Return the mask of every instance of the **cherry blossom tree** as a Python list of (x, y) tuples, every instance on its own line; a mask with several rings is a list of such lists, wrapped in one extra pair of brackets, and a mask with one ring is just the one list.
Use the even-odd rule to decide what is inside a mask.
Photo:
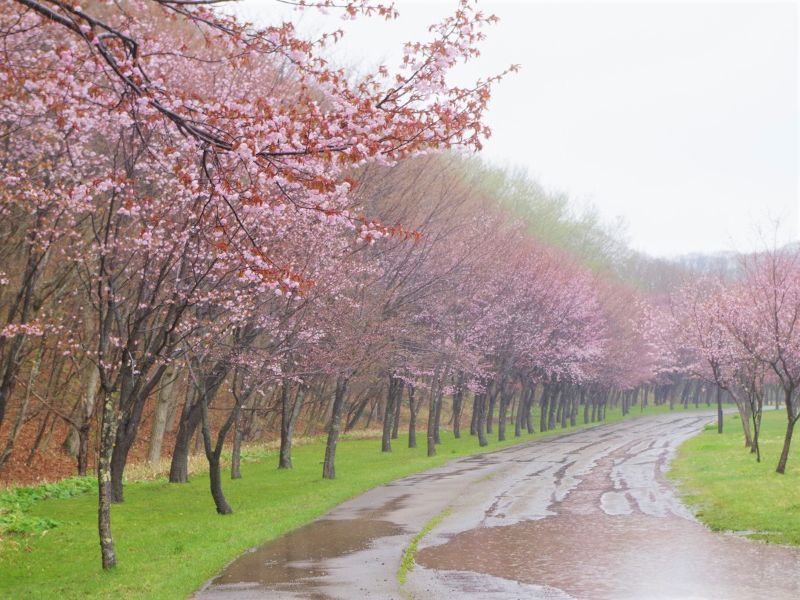
[[(0, 72), (4, 85), (0, 116), (8, 146), (18, 152), (58, 155), (49, 181), (33, 180), (24, 184), (32, 199), (54, 198), (65, 210), (64, 257), (78, 268), (96, 323), (96, 345), (81, 348), (95, 362), (102, 391), (99, 524), (103, 567), (117, 563), (110, 528), (109, 501), (122, 499), (122, 472), (141, 420), (144, 403), (191, 336), (205, 331), (203, 307), (230, 306), (236, 298), (262, 290), (296, 294), (310, 279), (281, 261), (276, 246), (285, 214), (310, 212), (333, 228), (353, 229), (365, 243), (387, 234), (408, 235), (402, 227), (387, 227), (352, 212), (346, 171), (375, 160), (387, 164), (426, 150), (454, 147), (477, 148), (488, 130), (480, 121), (496, 76), (466, 89), (447, 86), (446, 75), (457, 62), (475, 57), (484, 26), (493, 21), (463, 1), (453, 15), (432, 28), (432, 42), (409, 44), (402, 66), (394, 73), (383, 67), (356, 80), (326, 65), (323, 48), (337, 39), (336, 33), (311, 41), (300, 39), (291, 23), (261, 28), (241, 23), (204, 3), (159, 0), (80, 6), (59, 0), (3, 0), (1, 27), (5, 53)], [(18, 309), (2, 335), (12, 343), (8, 364), (14, 364), (25, 335), (35, 333), (28, 307), (34, 277), (25, 276)], [(345, 7), (347, 14), (374, 12), (393, 17), (393, 10), (355, 2)], [(15, 185), (24, 178), (8, 171), (5, 185)], [(35, 266), (42, 254), (31, 253), (27, 262)]]
[(800, 291), (800, 252), (788, 249), (768, 251), (743, 258), (744, 280), (732, 290), (737, 302), (730, 304), (734, 319), (740, 324), (744, 324), (737, 339), (752, 357), (764, 364), (772, 371), (782, 391), (787, 423), (783, 446), (776, 470), (781, 474), (785, 473), (795, 425), (800, 417), (800, 408), (797, 391), (800, 384)]

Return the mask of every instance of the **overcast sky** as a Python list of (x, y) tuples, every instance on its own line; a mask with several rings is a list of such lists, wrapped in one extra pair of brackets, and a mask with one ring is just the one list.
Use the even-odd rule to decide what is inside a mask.
[[(779, 220), (781, 241), (798, 238), (798, 134), (798, 5), (794, 2), (535, 2), (481, 2), (478, 6), (500, 17), (500, 23), (489, 30), (480, 61), (458, 71), (459, 82), (497, 72), (514, 62), (522, 64), (521, 72), (500, 83), (493, 97), (487, 119), (494, 132), (484, 151), (485, 157), (499, 164), (524, 167), (546, 188), (567, 193), (578, 204), (591, 202), (608, 221), (623, 217), (631, 245), (650, 254), (664, 256), (696, 251), (747, 250), (760, 245), (759, 235), (773, 236), (772, 222)], [(404, 41), (427, 39), (427, 26), (454, 8), (455, 0), (416, 1), (396, 1), (401, 17), (387, 24), (375, 18), (346, 23), (334, 16), (304, 15), (302, 28), (315, 31), (343, 27), (347, 34), (337, 51), (337, 60), (366, 68), (381, 63), (397, 65)], [(249, 20), (262, 23), (295, 14), (266, 0), (245, 0), (238, 10)]]

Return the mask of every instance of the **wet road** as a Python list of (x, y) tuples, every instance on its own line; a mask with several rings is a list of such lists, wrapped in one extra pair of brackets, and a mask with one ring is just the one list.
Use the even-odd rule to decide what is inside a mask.
[[(238, 558), (195, 597), (204, 600), (240, 600), (286, 598), (341, 599), (370, 598), (426, 599), (430, 598), (549, 599), (800, 599), (800, 550), (758, 543), (732, 535), (711, 532), (693, 519), (663, 475), (677, 446), (713, 419), (711, 414), (675, 413), (636, 419), (528, 443), (488, 454), (454, 461), (444, 466), (379, 487), (343, 504), (319, 520)], [(443, 512), (446, 516), (420, 541), (417, 564), (401, 587), (396, 573), (407, 546), (427, 522)]]

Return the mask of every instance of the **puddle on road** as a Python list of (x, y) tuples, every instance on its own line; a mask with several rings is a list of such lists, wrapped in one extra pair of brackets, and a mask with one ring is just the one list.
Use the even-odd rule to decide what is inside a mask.
[[(207, 599), (307, 598), (312, 599), (386, 597), (395, 572), (396, 544), (375, 540), (409, 533), (392, 521), (413, 502), (408, 488), (414, 489), (414, 498), (425, 498), (425, 490), (446, 487), (468, 473), (495, 465), (505, 470), (511, 464), (545, 461), (552, 478), (534, 478), (538, 466), (523, 467), (529, 478), (510, 477), (484, 512), (483, 525), (448, 537), (430, 536), (443, 544), (420, 549), (416, 559), (428, 574), (420, 580), (420, 593), (437, 589), (436, 598), (563, 598), (558, 589), (582, 600), (739, 600), (755, 598), (786, 600), (800, 598), (800, 550), (751, 542), (734, 536), (714, 533), (691, 519), (662, 476), (674, 446), (697, 426), (696, 419), (678, 423), (667, 439), (638, 430), (633, 441), (572, 444), (560, 459), (553, 461), (551, 441), (529, 458), (512, 454), (476, 456), (443, 470), (419, 474), (383, 487), (382, 501), (356, 501), (332, 514), (343, 518), (328, 518), (306, 525), (237, 559), (197, 597)], [(518, 520), (532, 513), (523, 506), (525, 502), (543, 502), (551, 516), (536, 520)], [(535, 593), (516, 582), (540, 586)], [(476, 485), (498, 471), (489, 469)], [(468, 528), (476, 522), (467, 510)], [(488, 527), (501, 519), (502, 526)], [(448, 519), (459, 519), (458, 511)]]
[(283, 589), (302, 594), (305, 598), (326, 598), (325, 594), (316, 589), (315, 580), (327, 574), (322, 561), (367, 549), (372, 541), (378, 538), (404, 533), (402, 528), (388, 521), (372, 519), (323, 519), (294, 530), (242, 556), (228, 566), (221, 574), (211, 581), (207, 589), (216, 597), (227, 589), (234, 598), (236, 590), (246, 589), (251, 593), (258, 589), (273, 591)]
[(444, 544), (421, 549), (416, 562), (429, 569), (473, 572), (511, 580), (557, 588), (579, 599), (694, 600), (749, 600), (753, 598), (784, 600), (800, 598), (800, 550), (754, 542), (729, 535), (714, 533), (695, 521), (676, 515), (676, 509), (682, 508), (663, 479), (664, 455), (643, 465), (638, 445), (628, 444), (601, 458), (565, 498), (550, 505), (556, 516), (495, 527), (481, 527), (457, 534)]
[(728, 600), (766, 598), (772, 600), (800, 598), (800, 552), (793, 549), (768, 545), (710, 532), (701, 525), (678, 517), (659, 518), (640, 514), (623, 516), (565, 514), (506, 526), (474, 529), (454, 536), (447, 544), (422, 549), (417, 556), (417, 562), (427, 568), (445, 570), (466, 570), (523, 582), (551, 586), (583, 599), (723, 599)]

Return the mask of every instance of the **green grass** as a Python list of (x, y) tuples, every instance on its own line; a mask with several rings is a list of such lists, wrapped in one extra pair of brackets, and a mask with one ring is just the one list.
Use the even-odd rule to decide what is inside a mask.
[(405, 585), (409, 571), (413, 570), (419, 542), (451, 512), (449, 508), (445, 508), (444, 510), (432, 518), (412, 539), (404, 554), (397, 572), (397, 579), (401, 586)]
[[(293, 453), (294, 470), (276, 470), (277, 456), (242, 465), (243, 480), (224, 480), (225, 493), (236, 514), (223, 517), (216, 514), (208, 491), (208, 475), (198, 475), (188, 484), (172, 485), (163, 480), (127, 483), (125, 504), (112, 507), (112, 525), (120, 564), (111, 572), (101, 571), (96, 528), (96, 496), (92, 493), (70, 498), (38, 501), (26, 510), (27, 517), (55, 520), (60, 525), (42, 533), (23, 535), (3, 535), (0, 541), (0, 599), (137, 598), (185, 598), (243, 551), (317, 518), (341, 502), (377, 485), (445, 463), (451, 459), (543, 437), (541, 433), (514, 439), (512, 426), (506, 443), (497, 443), (492, 435), (489, 447), (480, 450), (475, 439), (467, 434), (457, 441), (446, 431), (436, 457), (427, 458), (422, 431), (418, 449), (409, 450), (403, 437), (395, 442), (392, 454), (381, 454), (379, 440), (350, 440), (341, 442), (337, 454), (337, 480), (321, 480), (323, 442), (297, 447)], [(606, 423), (622, 419), (619, 410), (608, 410)], [(649, 407), (644, 414), (667, 412), (667, 407)], [(637, 407), (631, 416), (641, 414)], [(546, 435), (565, 431), (558, 429)]]
[(35, 486), (11, 488), (0, 492), (0, 540), (2, 535), (44, 533), (60, 524), (53, 519), (34, 516), (30, 515), (30, 510), (36, 503), (47, 499), (56, 498), (65, 499), (81, 495), (97, 489), (96, 478), (84, 477), (71, 477), (55, 483), (47, 483)]
[(739, 415), (726, 415), (725, 433), (718, 435), (715, 428), (689, 440), (681, 446), (669, 474), (677, 483), (685, 501), (695, 509), (697, 516), (713, 530), (743, 532), (750, 537), (776, 543), (800, 545), (800, 439), (795, 435), (785, 475), (774, 473), (782, 447), (786, 423), (785, 411), (768, 409), (763, 416), (761, 439), (762, 463), (756, 463), (755, 456), (744, 448)]

